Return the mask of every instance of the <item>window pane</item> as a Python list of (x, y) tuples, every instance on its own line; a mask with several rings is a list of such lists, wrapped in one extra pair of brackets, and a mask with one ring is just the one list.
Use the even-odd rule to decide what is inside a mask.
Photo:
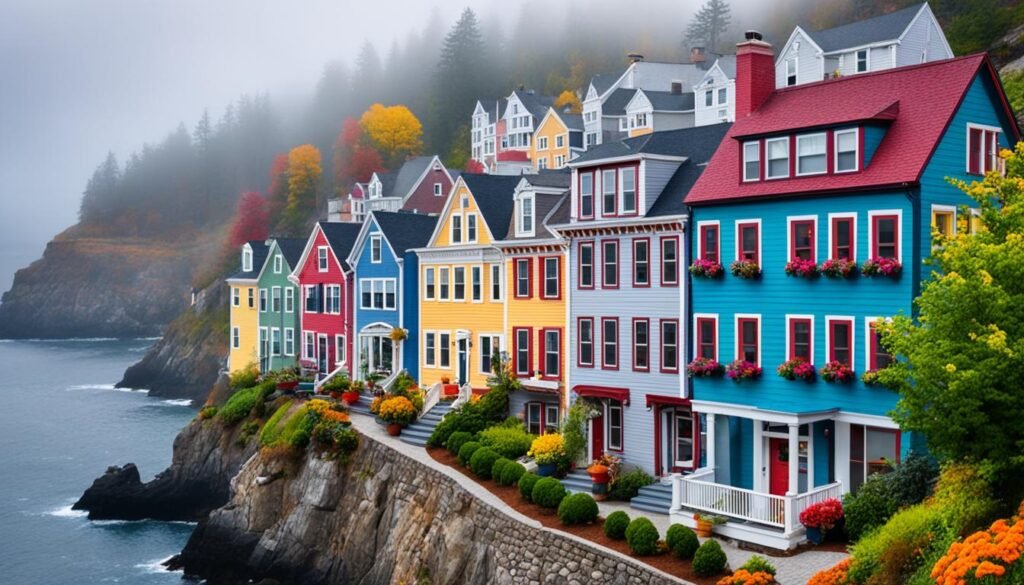
[(748, 362), (757, 363), (758, 359), (757, 334), (757, 323), (753, 320), (745, 320), (741, 322), (741, 357)]
[(789, 144), (787, 138), (782, 140), (776, 140), (766, 141), (768, 165), (767, 174), (768, 178), (786, 177), (789, 173)]
[(802, 136), (797, 139), (798, 157), (798, 173), (802, 174), (817, 173), (822, 173), (827, 170), (826, 149), (826, 134), (814, 134), (816, 135)]
[(879, 218), (876, 222), (876, 232), (875, 236), (877, 244), (877, 257), (892, 258), (896, 257), (896, 222), (895, 218)]
[(589, 320), (584, 320), (579, 323), (580, 348), (579, 349), (579, 360), (581, 364), (589, 365), (593, 363), (593, 322)]
[(589, 173), (581, 175), (580, 191), (581, 195), (579, 212), (581, 216), (591, 216), (593, 213), (593, 175)]
[(545, 332), (545, 367), (544, 371), (547, 376), (556, 376), (560, 375), (560, 334), (556, 331)]
[(678, 283), (677, 240), (673, 238), (662, 239), (662, 283)]
[(850, 365), (850, 327), (849, 323), (842, 323), (834, 322), (832, 325), (832, 359), (846, 365)]
[(836, 135), (837, 165), (836, 171), (844, 171), (855, 170), (857, 166), (858, 132), (844, 132)]
[(580, 286), (593, 286), (593, 244), (588, 244), (580, 246)]
[(759, 178), (760, 154), (759, 142), (749, 142), (744, 144), (744, 180), (756, 180)]
[(794, 258), (805, 260), (813, 260), (813, 222), (798, 222), (793, 224), (793, 235), (792, 250)]
[(719, 258), (718, 251), (718, 230), (717, 226), (703, 226), (701, 229), (703, 233), (702, 244), (702, 258), (706, 260), (717, 262)]
[(757, 227), (753, 225), (741, 226), (741, 259), (752, 261), (757, 261)]
[(602, 213), (606, 215), (615, 214), (616, 196), (616, 184), (615, 186), (616, 172), (613, 170), (603, 171), (603, 178), (602, 182), (603, 188), (603, 194)]
[(646, 369), (649, 363), (648, 354), (649, 337), (648, 332), (649, 324), (645, 321), (634, 322), (634, 367), (641, 369)]
[(630, 168), (621, 170), (622, 182), (622, 208), (623, 212), (630, 213), (636, 211), (636, 184), (635, 169)]
[(648, 243), (645, 239), (634, 242), (634, 284), (648, 284), (649, 280), (649, 264)]
[(715, 324), (713, 320), (709, 319), (701, 319), (699, 322), (699, 356), (708, 359), (716, 359), (715, 350)]
[(852, 259), (852, 220), (848, 219), (841, 219), (835, 221), (833, 237), (835, 242), (835, 255), (836, 259), (846, 258), (844, 259)]
[(677, 324), (672, 322), (662, 324), (661, 340), (662, 346), (662, 368), (667, 369), (675, 369), (678, 365), (678, 356)]
[(792, 324), (792, 338), (793, 352), (792, 359), (800, 358), (810, 362), (810, 346), (811, 338), (810, 323), (806, 321), (794, 321)]

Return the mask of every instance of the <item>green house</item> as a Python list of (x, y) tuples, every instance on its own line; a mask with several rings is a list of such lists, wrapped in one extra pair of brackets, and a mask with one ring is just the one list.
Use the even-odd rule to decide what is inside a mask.
[(305, 239), (276, 238), (268, 240), (268, 255), (258, 278), (258, 356), (261, 373), (298, 365), (298, 336), (299, 322), (298, 287), (287, 278), (300, 258), (305, 244)]

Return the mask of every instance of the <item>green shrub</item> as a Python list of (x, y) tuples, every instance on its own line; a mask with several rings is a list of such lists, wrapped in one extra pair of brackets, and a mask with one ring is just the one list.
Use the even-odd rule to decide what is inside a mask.
[(621, 510), (613, 512), (605, 519), (603, 528), (605, 536), (617, 540), (621, 540), (625, 538), (626, 531), (630, 523), (630, 519), (627, 513)]
[(676, 556), (681, 559), (687, 560), (692, 559), (700, 544), (695, 532), (691, 529), (681, 524), (672, 524), (668, 529), (666, 533), (666, 544), (669, 550)]
[(751, 573), (760, 572), (776, 575), (776, 568), (765, 558), (757, 555), (753, 555), (739, 568), (746, 570)]
[(468, 466), (472, 456), (476, 451), (482, 447), (481, 443), (474, 441), (470, 441), (463, 444), (458, 453), (458, 459), (461, 465)]
[(537, 482), (541, 479), (540, 476), (530, 472), (525, 472), (520, 478), (517, 484), (522, 498), (528, 501), (532, 501), (532, 492)]
[(584, 493), (575, 493), (564, 497), (558, 507), (558, 516), (562, 524), (567, 525), (589, 524), (593, 522), (597, 519), (599, 511), (597, 503), (591, 495)]
[(495, 451), (488, 447), (482, 447), (474, 451), (470, 459), (470, 467), (475, 475), (482, 479), (491, 479), (492, 469), (494, 463), (502, 457)]
[(510, 486), (517, 485), (521, 478), (526, 472), (525, 467), (521, 464), (515, 461), (511, 461), (503, 468), (501, 476), (501, 484), (503, 485)]
[(338, 426), (333, 430), (333, 443), (340, 453), (345, 454), (349, 454), (353, 452), (358, 448), (359, 440), (358, 434), (354, 429)]
[(860, 487), (856, 493), (847, 494), (843, 500), (843, 505), (845, 521), (845, 530), (851, 542), (855, 542), (873, 529), (885, 523), (897, 511), (897, 505), (890, 495), (888, 480), (884, 474), (872, 474)]
[(921, 504), (897, 511), (888, 522), (865, 535), (852, 547), (849, 580), (853, 583), (905, 583), (923, 560), (921, 553), (928, 545), (935, 533), (942, 533), (942, 512), (937, 508)]
[(534, 436), (526, 432), (516, 418), (516, 427), (509, 427), (500, 425), (488, 428), (481, 432), (479, 441), (484, 445), (490, 447), (507, 459), (516, 459), (525, 455), (530, 449)]
[(912, 451), (908, 456), (895, 466), (894, 471), (887, 476), (889, 487), (890, 496), (900, 508), (920, 503), (929, 495), (931, 484), (938, 474), (938, 468), (929, 457)]
[(631, 521), (625, 531), (625, 537), (631, 551), (638, 556), (646, 556), (658, 553), (658, 541), (660, 537), (656, 527), (647, 517), (638, 517)]
[(562, 501), (566, 496), (566, 491), (564, 487), (558, 479), (551, 477), (544, 477), (537, 481), (533, 488), (531, 495), (531, 501), (545, 508), (553, 509), (557, 509)]
[(264, 426), (260, 434), (260, 442), (262, 446), (270, 446), (276, 443), (280, 436), (281, 432), (278, 427), (281, 420), (285, 417), (293, 403), (289, 400), (280, 405)]
[(727, 557), (718, 542), (712, 539), (709, 539), (700, 545), (693, 557), (692, 568), (695, 574), (704, 577), (708, 577), (722, 573), (725, 569), (727, 561)]
[(504, 387), (495, 386), (476, 403), (466, 403), (447, 414), (435, 428), (428, 440), (428, 446), (444, 446), (448, 439), (453, 433), (461, 431), (476, 434), (493, 425), (502, 422), (508, 415), (508, 392)]
[(253, 387), (235, 392), (219, 410), (217, 413), (218, 418), (226, 425), (233, 425), (248, 417), (257, 403), (263, 401), (259, 387)]
[(284, 424), (279, 437), (278, 442), (297, 448), (303, 448), (308, 444), (312, 434), (312, 430), (316, 423), (316, 417), (312, 415), (307, 406), (302, 406), (294, 411), (293, 413)]
[(962, 463), (944, 465), (937, 482), (932, 504), (942, 510), (942, 522), (947, 531), (959, 536), (965, 536), (969, 533), (988, 524), (998, 514), (999, 504), (993, 495), (993, 490), (978, 468), (967, 464)]
[(490, 471), (490, 477), (499, 485), (504, 485), (502, 482), (502, 473), (505, 468), (512, 461), (503, 457), (499, 457), (493, 464)]
[(213, 405), (203, 406), (199, 412), (198, 415), (199, 420), (207, 420), (215, 417), (218, 411), (218, 407)]
[(466, 443), (473, 440), (473, 435), (467, 432), (459, 431), (452, 434), (445, 443), (447, 450), (453, 454), (457, 455), (461, 447)]
[(627, 501), (635, 497), (638, 493), (640, 488), (644, 487), (653, 483), (655, 479), (640, 469), (636, 469), (629, 472), (619, 474), (609, 487), (609, 498), (615, 500)]
[(229, 381), (229, 385), (232, 389), (237, 390), (247, 389), (256, 386), (260, 373), (258, 366), (252, 362), (244, 368), (230, 374)]

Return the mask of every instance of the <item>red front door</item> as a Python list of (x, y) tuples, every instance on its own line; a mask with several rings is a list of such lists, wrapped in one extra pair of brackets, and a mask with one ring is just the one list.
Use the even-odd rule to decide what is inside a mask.
[(602, 415), (591, 419), (591, 431), (592, 451), (594, 459), (601, 457), (605, 451), (604, 440), (604, 416)]
[(789, 475), (788, 474), (790, 457), (787, 439), (775, 438), (769, 439), (769, 492), (774, 495), (784, 496), (788, 490)]

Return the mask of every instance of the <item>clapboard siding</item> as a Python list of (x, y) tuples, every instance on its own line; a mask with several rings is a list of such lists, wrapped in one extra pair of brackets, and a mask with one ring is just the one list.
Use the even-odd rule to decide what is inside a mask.
[(913, 65), (925, 61), (931, 61), (953, 57), (944, 41), (944, 36), (938, 24), (929, 10), (925, 8), (911, 24), (905, 33), (897, 50), (897, 66)]
[[(292, 270), (276, 242), (273, 241), (266, 263), (259, 282), (259, 288), (267, 290), (268, 298), (267, 311), (259, 313), (259, 327), (281, 330), (281, 351), (279, 355), (265, 356), (267, 370), (276, 370), (297, 366), (300, 349), (298, 323), (300, 296), (299, 289), (287, 279)], [(272, 292), (274, 288), (281, 288), (281, 299), (278, 311), (273, 311)], [(292, 354), (288, 354), (285, 342), (286, 330), (292, 330), (294, 342)], [(291, 290), (293, 297), (292, 311), (287, 311), (286, 300), (287, 290)], [(280, 257), (281, 269), (279, 273), (274, 271), (276, 257)]]
[(822, 62), (818, 55), (819, 50), (815, 44), (801, 32), (797, 32), (785, 52), (776, 62), (776, 88), (786, 87), (786, 61), (795, 57), (797, 61), (797, 85), (801, 84), (819, 81), (823, 78)]
[[(679, 167), (679, 163), (675, 162), (652, 160), (643, 160), (641, 164), (639, 175), (641, 177), (645, 200), (639, 204), (640, 209), (643, 209), (645, 213), (650, 210), (668, 182)], [(692, 117), (689, 126), (693, 126)], [(662, 127), (657, 127), (660, 132)]]

